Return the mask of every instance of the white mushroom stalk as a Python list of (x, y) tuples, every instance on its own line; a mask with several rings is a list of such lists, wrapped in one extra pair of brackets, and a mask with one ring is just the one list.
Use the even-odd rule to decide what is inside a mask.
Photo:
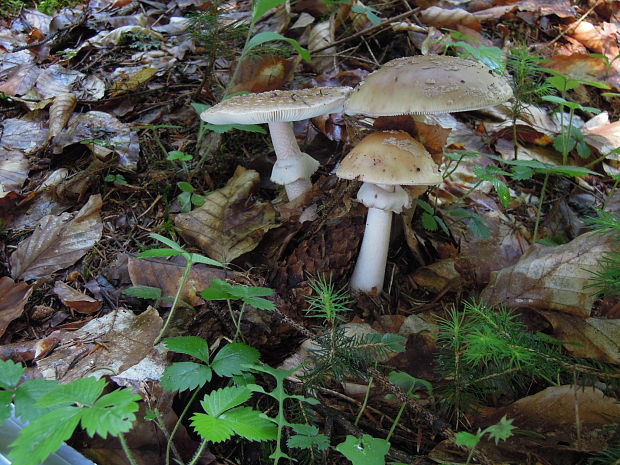
[(353, 291), (375, 294), (381, 293), (383, 286), (388, 253), (392, 219), (392, 212), (399, 213), (405, 208), (409, 208), (411, 204), (411, 199), (401, 186), (364, 183), (358, 193), (357, 199), (369, 207), (363, 240), (354, 271), (350, 281), (350, 286)]

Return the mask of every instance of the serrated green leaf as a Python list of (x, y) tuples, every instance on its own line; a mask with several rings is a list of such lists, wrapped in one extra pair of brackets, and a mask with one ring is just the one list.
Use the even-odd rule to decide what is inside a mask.
[(192, 356), (208, 364), (209, 364), (210, 357), (209, 346), (205, 339), (195, 336), (182, 336), (178, 337), (172, 337), (164, 339), (164, 343), (168, 350), (179, 353), (181, 353)]
[(55, 406), (77, 404), (85, 406), (91, 406), (101, 394), (107, 383), (104, 379), (96, 379), (92, 377), (78, 379), (66, 384), (57, 385), (54, 389), (42, 396), (37, 403), (37, 407), (50, 407)]
[(566, 134), (561, 134), (555, 137), (553, 142), (553, 146), (558, 152), (563, 153), (567, 153), (573, 150), (575, 146), (576, 142), (570, 135)]
[(417, 378), (412, 376), (405, 372), (399, 371), (392, 371), (389, 375), (389, 381), (396, 385), (409, 394), (415, 392), (420, 388), (424, 388), (428, 393), (432, 393), (432, 384), (426, 380)]
[(345, 442), (341, 443), (336, 446), (336, 450), (340, 452), (352, 462), (355, 464), (372, 465), (385, 465), (385, 456), (388, 452), (390, 447), (390, 443), (384, 439), (376, 438), (366, 434), (361, 438), (357, 438), (350, 435), (347, 436)]
[(261, 412), (248, 407), (239, 407), (225, 412), (219, 416), (220, 420), (227, 422), (236, 434), (248, 440), (256, 441), (273, 440), (277, 438), (277, 429), (275, 424)]
[(494, 186), (499, 199), (503, 207), (506, 208), (509, 206), (510, 200), (510, 192), (506, 184), (502, 181), (496, 178), (494, 178), (492, 182)]
[(177, 362), (166, 368), (160, 381), (163, 388), (168, 391), (174, 392), (178, 391), (193, 390), (197, 388), (202, 387), (212, 379), (212, 370), (208, 366), (192, 362)]
[(11, 445), (12, 449), (8, 454), (14, 465), (38, 465), (61, 446), (63, 442), (70, 438), (74, 432), (80, 420), (82, 409), (75, 407), (58, 407), (32, 422), (22, 430), (20, 435)]
[(432, 215), (433, 213), (434, 215), (434, 209), (430, 204), (425, 201), (420, 199), (416, 199), (416, 203), (425, 211)]
[(457, 432), (455, 439), (456, 444), (460, 446), (464, 446), (472, 448), (476, 447), (480, 440), (481, 439), (477, 436), (468, 432)]
[(6, 419), (10, 417), (12, 409), (10, 405), (13, 399), (13, 393), (10, 391), (0, 391), (0, 424), (2, 424)]
[(578, 155), (582, 158), (587, 158), (591, 155), (591, 151), (590, 147), (586, 142), (582, 140), (577, 143), (576, 147)]
[(479, 215), (471, 212), (471, 220), (469, 226), (473, 233), (478, 237), (482, 239), (486, 239), (490, 237), (491, 233), (490, 229), (487, 224), (485, 219)]
[(424, 228), (428, 231), (436, 231), (438, 228), (437, 222), (436, 222), (434, 217), (430, 214), (426, 212), (423, 212), (422, 217), (422, 224)]
[(213, 369), (219, 376), (230, 377), (234, 375), (238, 375), (247, 370), (244, 366), (256, 364), (259, 360), (260, 354), (258, 350), (252, 347), (242, 343), (232, 343), (223, 347), (214, 357), (211, 365)]
[(41, 379), (28, 380), (19, 386), (15, 393), (14, 406), (15, 404), (15, 415), (24, 421), (29, 422), (44, 415), (53, 409), (54, 407), (41, 408), (36, 405), (39, 399), (54, 389), (58, 386), (58, 382), (54, 380)]
[(264, 15), (269, 10), (276, 7), (284, 2), (286, 0), (254, 0), (252, 4), (252, 23), (254, 23)]
[(221, 442), (230, 439), (235, 432), (229, 424), (207, 414), (198, 413), (191, 416), (191, 425), (194, 429), (202, 438), (215, 443)]
[(200, 294), (201, 297), (206, 300), (231, 300), (234, 298), (231, 291), (233, 286), (227, 282), (223, 280), (218, 279), (214, 279), (209, 283), (209, 287), (203, 290)]
[(122, 291), (122, 293), (136, 298), (156, 300), (161, 298), (162, 294), (162, 290), (160, 288), (148, 286), (132, 286)]
[(450, 234), (450, 232), (447, 226), (442, 218), (436, 216), (435, 219), (444, 233), (449, 236)]
[(507, 419), (505, 415), (497, 424), (488, 427), (483, 431), (489, 434), (489, 438), (494, 439), (496, 446), (500, 440), (505, 440), (513, 435), (512, 431), (517, 428), (512, 425), (513, 419)]
[(132, 424), (136, 418), (135, 413), (139, 408), (138, 402), (142, 398), (128, 389), (118, 389), (99, 398), (91, 408), (84, 409), (81, 419), (81, 425), (92, 438), (96, 434), (105, 439), (108, 435), (117, 436), (122, 433), (126, 433), (132, 428)]
[(518, 181), (523, 180), (531, 179), (534, 173), (532, 169), (528, 167), (524, 166), (516, 166), (512, 167), (512, 172), (511, 176), (513, 179)]
[(218, 417), (224, 412), (245, 402), (251, 397), (252, 391), (245, 387), (226, 387), (215, 390), (208, 394), (206, 394), (201, 402), (202, 407), (206, 413), (214, 417)]
[(397, 352), (403, 352), (406, 346), (407, 338), (397, 334), (391, 333), (386, 333), (381, 336), (381, 342), (387, 346), (390, 351)]
[(267, 42), (276, 41), (284, 41), (290, 44), (306, 62), (310, 62), (311, 60), (309, 51), (301, 46), (295, 39), (288, 38), (278, 33), (270, 31), (264, 31), (253, 36), (247, 43), (242, 53), (243, 56), (252, 49)]
[(0, 388), (9, 389), (16, 387), (21, 379), (25, 372), (25, 368), (22, 364), (13, 362), (12, 360), (0, 360)]

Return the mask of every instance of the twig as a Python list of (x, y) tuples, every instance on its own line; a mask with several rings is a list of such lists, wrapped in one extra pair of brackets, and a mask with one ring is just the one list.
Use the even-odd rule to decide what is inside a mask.
[(390, 25), (392, 23), (398, 21), (407, 17), (419, 11), (419, 8), (415, 8), (406, 12), (388, 19), (376, 25), (353, 34), (346, 37), (342, 39), (332, 42), (325, 46), (312, 51), (313, 54), (315, 54), (325, 50), (331, 47), (350, 41), (350, 40), (367, 34)]

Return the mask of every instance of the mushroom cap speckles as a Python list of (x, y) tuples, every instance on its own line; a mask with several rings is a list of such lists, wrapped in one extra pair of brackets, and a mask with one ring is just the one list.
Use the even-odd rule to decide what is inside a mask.
[(355, 179), (370, 183), (392, 185), (429, 185), (441, 183), (442, 179), (437, 166), (422, 144), (405, 132), (399, 131), (373, 132), (357, 144), (342, 161), (336, 173), (338, 177), (345, 179)]
[(236, 96), (226, 100), (202, 112), (200, 116), (202, 120), (214, 124), (255, 124), (303, 120), (324, 114), (341, 112), (346, 98), (352, 89), (348, 87), (319, 87), (296, 90), (280, 90)]
[(392, 60), (368, 76), (351, 94), (345, 105), (345, 113), (350, 115), (361, 114), (373, 117), (412, 114), (445, 113), (472, 110), (499, 104), (512, 97), (512, 89), (507, 80), (479, 62), (448, 56), (414, 56)]

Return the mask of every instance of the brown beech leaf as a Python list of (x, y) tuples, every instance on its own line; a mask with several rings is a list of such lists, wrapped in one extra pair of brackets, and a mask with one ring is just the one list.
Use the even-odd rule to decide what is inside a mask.
[[(128, 258), (128, 269), (132, 284), (136, 286), (147, 286), (162, 289), (162, 296), (174, 297), (177, 291), (179, 282), (185, 268), (185, 263), (179, 263), (153, 258)], [(237, 273), (207, 266), (203, 264), (195, 264), (190, 271), (187, 281), (181, 294), (180, 299), (194, 306), (203, 301), (198, 295), (201, 291), (208, 287), (213, 279), (240, 279), (240, 275)], [(162, 301), (161, 306), (172, 306), (171, 302)]]
[(77, 214), (64, 213), (58, 216), (48, 215), (40, 220), (31, 236), (19, 244), (16, 250), (10, 258), (11, 273), (14, 278), (26, 280), (39, 278), (47, 276), (56, 271), (67, 267), (73, 264), (78, 260), (101, 238), (103, 226), (99, 212), (102, 205), (101, 195), (97, 194), (92, 196)]
[(102, 303), (87, 295), (73, 288), (61, 281), (56, 281), (53, 291), (60, 298), (64, 305), (80, 313), (89, 314), (96, 312), (101, 308)]
[(49, 128), (48, 139), (55, 137), (61, 132), (70, 118), (77, 103), (77, 97), (72, 93), (62, 93), (55, 97), (49, 112)]
[(24, 307), (32, 292), (32, 286), (22, 282), (16, 283), (9, 277), (2, 277), (0, 280), (0, 338), (4, 333), (10, 322), (18, 318), (23, 314)]
[(29, 165), (28, 161), (22, 153), (17, 151), (5, 151), (0, 148), (0, 197), (2, 197), (2, 192), (7, 192), (13, 190), (19, 190), (26, 179), (28, 175)]
[(532, 245), (516, 264), (491, 274), (491, 281), (482, 293), (481, 298), (491, 305), (504, 304), (513, 307), (521, 306), (560, 311), (583, 317), (588, 317), (596, 297), (592, 289), (584, 289), (592, 276), (591, 271), (598, 270), (600, 257), (605, 253), (613, 250), (614, 241), (611, 235), (602, 235), (592, 232), (581, 235), (565, 245), (553, 246)]
[[(484, 425), (496, 424), (503, 415), (513, 420), (513, 425), (520, 429), (538, 433), (537, 435), (516, 435), (501, 445), (522, 452), (537, 447), (554, 449), (586, 451), (599, 451), (607, 448), (613, 432), (608, 426), (614, 424), (620, 415), (620, 403), (615, 399), (604, 395), (600, 390), (590, 387), (564, 385), (550, 387), (538, 393), (521, 399), (508, 406), (498, 409), (484, 421)], [(577, 429), (576, 410), (576, 403), (578, 407), (579, 417), (579, 429)]]
[(231, 92), (238, 92), (242, 91), (253, 92), (263, 92), (282, 88), (293, 76), (295, 68), (299, 61), (298, 59), (285, 59), (281, 57), (273, 55), (248, 56), (241, 62), (235, 85)]
[(477, 17), (465, 10), (460, 8), (450, 9), (441, 8), (436, 6), (432, 6), (420, 12), (420, 20), (425, 25), (441, 28), (454, 28), (459, 25), (465, 26), (476, 31), (481, 31), (481, 25)]
[(259, 176), (256, 171), (246, 169), (238, 166), (233, 176), (225, 186), (205, 197), (205, 204), (189, 213), (176, 215), (175, 225), (181, 229), (180, 235), (187, 241), (195, 244), (210, 257), (219, 261), (226, 263), (254, 249), (268, 230), (277, 226), (275, 210), (271, 204), (261, 202), (249, 195), (258, 187)]
[(610, 319), (588, 318), (584, 319), (570, 315), (554, 312), (542, 311), (543, 316), (553, 325), (553, 336), (567, 343), (564, 347), (577, 357), (590, 358), (610, 363), (620, 364), (620, 319)]
[(143, 360), (154, 349), (152, 345), (162, 326), (162, 320), (154, 308), (150, 307), (138, 316), (131, 311), (120, 308), (102, 317), (94, 319), (75, 331), (63, 333), (58, 349), (37, 363), (39, 370), (45, 378), (56, 379), (67, 382), (84, 377), (92, 376), (97, 377), (118, 375)]
[(311, 30), (308, 39), (308, 49), (312, 54), (311, 67), (318, 73), (323, 73), (334, 69), (336, 67), (334, 56), (337, 52), (336, 48), (332, 46), (325, 49), (315, 55), (314, 51), (328, 46), (334, 42), (335, 29), (333, 18), (328, 21), (322, 22), (315, 25)]

